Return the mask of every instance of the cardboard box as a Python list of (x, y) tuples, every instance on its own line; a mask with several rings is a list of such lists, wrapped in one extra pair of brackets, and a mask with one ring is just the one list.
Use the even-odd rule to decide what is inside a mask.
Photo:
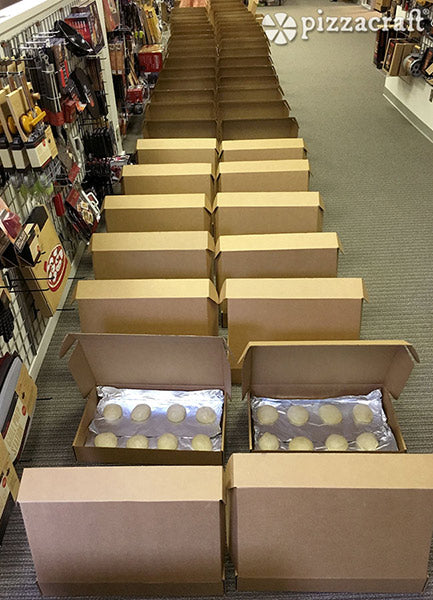
[(261, 89), (276, 88), (281, 89), (279, 81), (276, 75), (269, 75), (261, 77), (254, 75), (250, 76), (239, 77), (233, 76), (226, 76), (219, 78), (218, 85), (218, 90), (229, 88), (230, 89)]
[(187, 335), (218, 335), (218, 295), (212, 282), (207, 279), (149, 279), (145, 280), (79, 280), (74, 297), (78, 305), (82, 333), (137, 333)]
[(219, 63), (219, 67), (224, 69), (230, 67), (234, 68), (253, 67), (261, 67), (272, 66), (272, 61), (270, 56), (267, 53), (260, 56), (228, 56), (220, 58)]
[(151, 97), (151, 101), (153, 105), (160, 104), (172, 104), (187, 103), (215, 102), (215, 94), (214, 90), (190, 90), (187, 95), (183, 90), (178, 91), (174, 90), (168, 91), (162, 91), (154, 90)]
[[(226, 403), (231, 394), (230, 368), (227, 358), (227, 349), (223, 339), (218, 337), (98, 334), (69, 334), (64, 340), (61, 350), (62, 357), (75, 345), (69, 360), (69, 368), (83, 396), (87, 402), (73, 444), (76, 459), (81, 462), (117, 464), (222, 464), (225, 440)], [(89, 426), (94, 416), (98, 401), (96, 385), (112, 385), (116, 387), (175, 390), (220, 389), (226, 392), (221, 426), (222, 430), (222, 451), (200, 451), (114, 448), (99, 448), (86, 445)], [(80, 357), (80, 366), (76, 363)]]
[(19, 486), (19, 480), (2, 436), (0, 436), (0, 544), (5, 534), (6, 527), (15, 504), (17, 498)]
[(220, 163), (216, 180), (218, 192), (255, 192), (259, 191), (270, 192), (308, 191), (310, 168), (308, 159), (294, 160), (242, 161), (224, 162)]
[(264, 119), (278, 119), (290, 116), (290, 107), (286, 100), (276, 100), (265, 102), (249, 102), (247, 106), (243, 102), (235, 101), (230, 102), (220, 101), (218, 105), (218, 112), (220, 120), (248, 120), (255, 119), (259, 120)]
[(145, 113), (145, 121), (175, 121), (198, 120), (212, 120), (216, 119), (216, 108), (214, 102), (196, 103), (184, 103), (176, 104), (172, 103), (166, 104), (158, 103), (154, 106), (151, 101), (147, 106)]
[(237, 79), (248, 78), (275, 77), (276, 73), (275, 68), (271, 65), (263, 67), (229, 67), (219, 68), (218, 77), (220, 81), (226, 78), (233, 78)]
[[(217, 121), (213, 120), (200, 120), (191, 119), (187, 120), (167, 120), (153, 121), (149, 120), (145, 122), (143, 129), (143, 137), (148, 138), (209, 138), (216, 137), (218, 133)], [(186, 89), (185, 92), (190, 93)]]
[(252, 341), (275, 340), (330, 340), (359, 339), (363, 300), (367, 298), (362, 278), (287, 278), (275, 279), (266, 278), (255, 279), (226, 279), (222, 287), (220, 301), (222, 310), (228, 313), (228, 340), (233, 382), (240, 383), (241, 371), (240, 358), (247, 344)]
[(163, 81), (169, 79), (185, 79), (189, 80), (205, 78), (212, 78), (216, 77), (216, 71), (215, 67), (198, 67), (191, 70), (179, 68), (180, 69), (169, 69), (164, 67), (159, 76), (158, 80)]
[(205, 194), (168, 194), (160, 195), (105, 196), (104, 207), (107, 232), (123, 232), (166, 231), (207, 231), (211, 232), (212, 206), (211, 202)]
[(237, 47), (221, 48), (219, 52), (219, 56), (220, 60), (224, 59), (225, 60), (233, 58), (254, 58), (269, 57), (269, 48), (267, 44), (260, 44), (258, 48), (256, 43), (252, 43), (252, 46), (248, 48), (245, 48), (245, 44), (242, 44), (242, 47), (238, 48)]
[(223, 87), (225, 88), (219, 88), (217, 97), (219, 102), (265, 102), (279, 100), (283, 100), (283, 95), (282, 91), (279, 87), (275, 87), (258, 89), (240, 89)]
[(171, 68), (179, 69), (186, 69), (192, 72), (195, 68), (210, 67), (216, 69), (217, 63), (217, 59), (215, 54), (195, 56), (191, 57), (185, 57), (181, 55), (171, 54), (166, 58), (164, 65), (166, 69), (173, 69)]
[(220, 161), (224, 162), (241, 161), (280, 160), (301, 159), (306, 158), (307, 152), (303, 138), (282, 138), (280, 139), (242, 140), (231, 140), (223, 141), (220, 146)]
[(319, 192), (270, 192), (266, 193), (256, 192), (239, 192), (235, 193), (217, 193), (215, 200), (215, 233), (216, 237), (223, 235), (257, 234), (272, 233), (292, 233), (313, 232), (322, 230), (324, 208)]
[(295, 118), (291, 117), (287, 118), (278, 119), (224, 120), (221, 123), (221, 140), (227, 140), (260, 139), (277, 138), (298, 137), (299, 133), (299, 127)]
[(136, 147), (138, 163), (143, 164), (178, 163), (211, 163), (216, 173), (217, 156), (217, 138), (170, 138), (168, 139), (138, 139)]
[(402, 72), (402, 63), (407, 56), (411, 54), (416, 44), (405, 42), (395, 38), (389, 39), (385, 55), (385, 59), (383, 65), (383, 69), (387, 75), (392, 76), (406, 75), (406, 73)]
[[(216, 90), (216, 81), (214, 77), (202, 77), (204, 78), (184, 79), (173, 78), (167, 79), (159, 80), (155, 87), (155, 91), (172, 91), (181, 90), (185, 91), (194, 90)], [(196, 50), (199, 54), (200, 49)]]
[(131, 595), (135, 596), (182, 595), (223, 595), (223, 525), (222, 467), (155, 467), (132, 466), (126, 467), (77, 467), (24, 469), (19, 499), (40, 590), (44, 596), (83, 596)]
[(206, 231), (165, 231), (161, 232), (132, 232), (96, 233), (92, 236), (91, 247), (94, 275), (96, 279), (141, 279), (174, 278), (179, 279), (206, 278), (211, 279), (213, 275), (213, 262), (215, 246), (214, 241), (210, 233)]
[(122, 185), (124, 194), (140, 194), (145, 190), (147, 194), (166, 194), (175, 193), (180, 194), (187, 193), (199, 193), (206, 194), (209, 199), (213, 199), (214, 193), (214, 180), (212, 163), (185, 163), (181, 164), (141, 165), (126, 165), (123, 169)]
[(279, 233), (277, 234), (247, 235), (225, 235), (218, 238), (215, 250), (215, 264), (217, 289), (221, 290), (222, 285), (226, 279), (241, 278), (291, 278), (312, 277), (325, 278), (337, 276), (339, 251), (341, 246), (337, 233)]

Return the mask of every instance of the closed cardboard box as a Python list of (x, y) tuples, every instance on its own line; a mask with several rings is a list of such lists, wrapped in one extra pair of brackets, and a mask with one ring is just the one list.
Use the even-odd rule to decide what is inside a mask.
[(305, 158), (307, 153), (303, 138), (282, 138), (280, 139), (243, 140), (223, 141), (220, 147), (220, 161), (226, 162), (243, 161), (278, 160), (299, 159)]
[(104, 202), (104, 210), (107, 232), (178, 231), (211, 231), (211, 221), (212, 205), (206, 194), (165, 194), (158, 195), (106, 196)]
[(212, 271), (215, 245), (212, 237), (208, 231), (175, 231), (173, 232), (133, 232), (97, 233), (92, 236), (91, 247), (94, 275), (96, 279), (127, 279), (212, 278)]
[(274, 138), (297, 138), (299, 134), (299, 127), (295, 118), (290, 117), (285, 118), (249, 119), (223, 120), (221, 123), (221, 140), (228, 140), (263, 139)]
[(136, 147), (137, 153), (138, 164), (184, 163), (212, 163), (215, 172), (217, 160), (217, 142), (216, 138), (174, 138), (169, 139), (138, 139)]
[(292, 233), (321, 231), (322, 229), (324, 207), (319, 192), (314, 192), (240, 192), (236, 193), (220, 193), (216, 194), (214, 211), (215, 217), (215, 237), (225, 235), (258, 234), (271, 233)]
[(85, 280), (78, 282), (75, 295), (78, 306), (82, 332), (101, 333), (137, 333), (187, 335), (218, 335), (218, 297), (215, 287), (209, 279), (149, 279), (144, 280)]
[(156, 595), (221, 595), (223, 591), (223, 570), (222, 467), (156, 467), (129, 466), (125, 467), (78, 467), (25, 469), (19, 499), (39, 586), (44, 596)]
[(339, 250), (342, 249), (337, 233), (279, 233), (277, 234), (247, 235), (236, 235), (220, 236), (217, 241), (215, 252), (215, 262), (217, 289), (220, 290), (225, 280), (229, 278), (285, 278), (317, 277), (325, 278), (337, 276)]
[(228, 340), (233, 381), (239, 383), (241, 374), (241, 365), (239, 361), (246, 345), (251, 341), (274, 340), (308, 340), (359, 339), (363, 300), (367, 298), (362, 278), (329, 278), (275, 279), (265, 278), (257, 279), (227, 279), (221, 288), (220, 301), (222, 310), (228, 314)]
[(274, 119), (278, 119), (288, 117), (290, 113), (290, 108), (286, 100), (281, 99), (267, 102), (250, 102), (246, 105), (242, 102), (237, 101), (229, 102), (219, 102), (218, 107), (219, 118), (222, 120), (229, 120)]
[(219, 166), (217, 180), (217, 186), (218, 192), (255, 192), (259, 191), (270, 192), (307, 191), (309, 186), (309, 176), (310, 172), (309, 161), (305, 159), (295, 160), (244, 161), (222, 162)]
[[(86, 402), (85, 408), (73, 444), (74, 453), (78, 462), (116, 464), (222, 464), (225, 441), (226, 403), (231, 393), (230, 367), (227, 358), (227, 350), (224, 340), (218, 337), (103, 334), (70, 334), (64, 340), (59, 354), (63, 357), (73, 347), (68, 366)], [(104, 448), (87, 445), (90, 423), (94, 417), (98, 401), (96, 385), (112, 385), (125, 388), (179, 390), (219, 389), (224, 391), (224, 404), (221, 425), (222, 434), (221, 451), (207, 451), (116, 448)]]
[(199, 193), (206, 194), (209, 199), (213, 199), (214, 193), (214, 180), (212, 163), (185, 163), (181, 164), (141, 165), (126, 165), (123, 169), (123, 174), (122, 181), (124, 194), (140, 194), (145, 190), (147, 194), (194, 193)]

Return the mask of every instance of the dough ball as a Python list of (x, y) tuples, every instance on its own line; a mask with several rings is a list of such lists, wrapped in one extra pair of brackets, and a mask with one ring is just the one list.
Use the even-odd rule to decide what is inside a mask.
[(366, 425), (372, 422), (374, 416), (372, 411), (367, 405), (363, 404), (356, 404), (353, 409), (353, 419), (356, 425)]
[(113, 448), (117, 447), (118, 442), (117, 437), (114, 433), (110, 432), (106, 432), (96, 435), (94, 441), (94, 445), (97, 447), (106, 447)]
[(268, 405), (263, 405), (258, 408), (257, 413), (257, 418), (260, 424), (265, 425), (272, 425), (278, 420), (279, 416), (278, 412), (275, 407)]
[(260, 450), (267, 451), (278, 450), (280, 447), (280, 442), (278, 438), (273, 434), (266, 432), (260, 437), (259, 442), (259, 446)]
[(178, 446), (178, 438), (174, 435), (171, 433), (165, 433), (159, 437), (157, 441), (157, 445), (158, 449), (169, 450), (176, 450)]
[(309, 438), (302, 436), (298, 436), (294, 438), (289, 442), (289, 451), (313, 451), (314, 447), (312, 442)]
[(185, 407), (179, 404), (172, 404), (167, 410), (167, 417), (170, 422), (174, 423), (178, 423), (183, 422), (186, 416), (186, 411)]
[(131, 436), (127, 441), (126, 446), (127, 448), (142, 449), (147, 449), (149, 445), (149, 442), (147, 437), (143, 435), (137, 434), (138, 435)]
[(148, 405), (143, 403), (136, 406), (131, 413), (131, 420), (138, 422), (143, 422), (147, 420), (150, 416), (151, 414), (151, 409)]
[(216, 414), (214, 410), (210, 407), (201, 407), (197, 410), (196, 415), (196, 420), (200, 423), (205, 425), (209, 425), (214, 423), (216, 419)]
[(340, 410), (335, 405), (326, 404), (319, 407), (319, 414), (324, 424), (331, 425), (335, 425), (339, 424), (342, 420), (342, 414)]
[(378, 449), (379, 443), (375, 435), (371, 433), (366, 432), (357, 436), (356, 441), (357, 445), (360, 450), (367, 451), (374, 451)]
[(328, 436), (325, 443), (327, 450), (332, 451), (346, 451), (349, 445), (345, 437), (341, 435), (337, 434), (332, 434)]
[(115, 421), (119, 419), (123, 416), (123, 412), (121, 406), (117, 404), (111, 403), (113, 404), (107, 404), (104, 409), (103, 412), (104, 419), (108, 421)]
[(192, 440), (192, 448), (193, 450), (204, 451), (211, 451), (212, 449), (212, 443), (210, 438), (206, 435), (202, 434), (197, 434)]
[[(309, 413), (307, 409), (301, 406), (295, 405), (289, 407), (287, 411), (287, 417), (290, 423), (295, 426), (299, 427), (305, 425), (308, 421), (309, 417)], [(308, 438), (303, 438), (306, 439)]]

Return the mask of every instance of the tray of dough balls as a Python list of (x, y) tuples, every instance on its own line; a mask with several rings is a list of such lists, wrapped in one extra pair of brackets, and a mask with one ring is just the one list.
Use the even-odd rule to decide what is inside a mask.
[(187, 391), (124, 389), (106, 386), (98, 386), (97, 391), (99, 399), (94, 417), (89, 426), (89, 434), (85, 446), (132, 448), (170, 450), (187, 450), (220, 451), (222, 434), (221, 424), (223, 411), (224, 391), (215, 389)]
[(298, 451), (397, 451), (398, 447), (382, 406), (382, 393), (378, 388), (367, 395), (357, 396), (349, 396), (321, 399), (272, 399), (252, 396), (251, 403), (254, 426), (255, 450), (268, 451), (286, 450)]

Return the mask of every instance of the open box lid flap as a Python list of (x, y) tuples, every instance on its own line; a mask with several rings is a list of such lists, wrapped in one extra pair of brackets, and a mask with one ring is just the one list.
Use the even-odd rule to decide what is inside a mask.
[(145, 466), (61, 467), (24, 469), (18, 500), (20, 504), (35, 503), (76, 503), (96, 502), (100, 503), (125, 502), (158, 502), (183, 501), (218, 502), (223, 499), (223, 467), (213, 466), (200, 466), (192, 467), (175, 465), (177, 466)]
[(122, 173), (123, 177), (128, 176), (146, 177), (175, 176), (199, 176), (203, 175), (213, 177), (213, 168), (212, 163), (163, 163), (161, 164), (152, 164), (124, 165)]
[(304, 191), (306, 192), (236, 192), (217, 192), (215, 199), (214, 211), (219, 207), (230, 208), (252, 208), (256, 207), (263, 208), (294, 207), (319, 207), (323, 212), (325, 209), (323, 202), (318, 192)]
[(247, 345), (239, 362), (243, 360), (242, 383), (243, 395), (249, 392), (253, 394), (256, 386), (260, 386), (261, 394), (270, 386), (276, 384), (283, 389), (287, 386), (288, 395), (292, 386), (311, 385), (331, 385), (336, 383), (347, 384), (383, 386), (397, 399), (400, 395), (413, 369), (414, 361), (419, 362), (417, 354), (412, 345), (405, 341), (385, 340), (355, 340), (351, 341), (271, 342), (251, 342)]
[(219, 164), (217, 177), (230, 174), (243, 174), (252, 173), (256, 174), (261, 172), (270, 173), (301, 171), (310, 171), (309, 159), (288, 159), (286, 160), (247, 161), (241, 161), (223, 162)]
[(94, 233), (91, 239), (91, 243), (90, 248), (92, 252), (102, 251), (103, 252), (116, 252), (133, 251), (137, 252), (148, 251), (185, 251), (197, 250), (201, 251), (206, 250), (213, 252), (215, 248), (214, 240), (208, 231), (174, 231), (164, 232), (153, 231), (149, 232), (124, 232), (102, 233)]
[(245, 252), (268, 251), (315, 250), (342, 250), (342, 246), (337, 233), (329, 232), (315, 232), (313, 233), (288, 233), (266, 234), (230, 235), (223, 235), (218, 238), (215, 247), (215, 254), (217, 255), (221, 252)]
[(230, 459), (226, 468), (225, 484), (227, 489), (240, 488), (268, 488), (303, 488), (353, 489), (361, 491), (385, 489), (406, 490), (410, 489), (431, 491), (433, 496), (433, 454), (355, 453), (322, 453), (267, 453), (233, 454)]
[(106, 196), (103, 205), (103, 210), (126, 210), (131, 209), (135, 210), (144, 209), (168, 209), (199, 208), (203, 207), (210, 213), (212, 213), (212, 203), (206, 194), (195, 193), (193, 194), (162, 194), (140, 195)]
[(221, 142), (221, 152), (228, 150), (239, 150), (262, 149), (274, 149), (297, 148), (305, 148), (305, 144), (303, 138), (275, 138), (270, 139), (261, 139), (239, 140), (226, 140)]
[(119, 387), (139, 387), (151, 389), (223, 389), (227, 395), (231, 396), (231, 378), (226, 345), (223, 339), (218, 337), (130, 334), (97, 334), (71, 333), (65, 337), (60, 350), (60, 357), (64, 356), (71, 347), (75, 346), (69, 359), (68, 366), (83, 396), (86, 397), (96, 385), (111, 385)]

